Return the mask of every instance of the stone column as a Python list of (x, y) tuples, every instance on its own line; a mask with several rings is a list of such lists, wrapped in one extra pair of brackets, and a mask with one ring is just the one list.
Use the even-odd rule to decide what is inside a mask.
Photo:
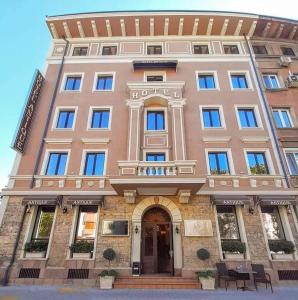
[[(136, 262), (140, 262), (141, 260), (141, 235), (142, 233), (141, 222), (132, 222), (132, 237), (133, 235), (132, 242), (132, 248), (131, 263)], [(136, 225), (138, 229), (138, 233), (135, 232), (135, 231)]]

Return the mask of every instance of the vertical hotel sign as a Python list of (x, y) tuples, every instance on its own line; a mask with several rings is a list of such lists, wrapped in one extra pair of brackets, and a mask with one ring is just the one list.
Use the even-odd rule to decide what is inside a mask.
[(37, 70), (33, 81), (29, 95), (27, 101), (23, 110), (23, 114), (20, 120), (19, 126), (12, 146), (13, 149), (23, 154), (25, 147), (27, 141), (33, 118), (35, 112), (37, 107), (40, 94), (44, 80), (44, 78), (38, 69)]

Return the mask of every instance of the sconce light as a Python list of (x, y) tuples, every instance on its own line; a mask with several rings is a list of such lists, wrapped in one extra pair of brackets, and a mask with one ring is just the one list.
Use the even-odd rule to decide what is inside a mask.
[(136, 224), (134, 231), (135, 229), (135, 233), (138, 234), (139, 230), (138, 226)]
[(177, 235), (178, 234), (180, 233), (180, 230), (178, 226), (176, 225), (175, 231)]
[(290, 206), (291, 205), (287, 205), (286, 210), (288, 215), (290, 215), (292, 212)]
[(251, 208), (250, 206), (248, 210), (250, 214), (254, 214), (255, 210), (254, 207), (251, 206)]
[(31, 213), (31, 208), (29, 204), (26, 209), (26, 213), (29, 213), (27, 214)]
[(62, 213), (65, 214), (69, 211), (68, 210), (66, 206), (62, 208)]

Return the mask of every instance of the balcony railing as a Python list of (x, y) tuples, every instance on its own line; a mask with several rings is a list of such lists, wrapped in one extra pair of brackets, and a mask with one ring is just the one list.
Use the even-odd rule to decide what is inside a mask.
[(174, 163), (164, 162), (141, 162), (143, 163), (139, 163), (139, 165), (137, 168), (137, 172), (138, 176), (173, 176), (177, 175), (177, 167)]

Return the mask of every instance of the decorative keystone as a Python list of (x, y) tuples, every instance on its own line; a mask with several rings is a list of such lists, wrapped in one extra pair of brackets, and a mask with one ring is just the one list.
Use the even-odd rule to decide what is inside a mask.
[(134, 204), (135, 202), (136, 194), (136, 190), (124, 190), (124, 197), (126, 201), (127, 204)]
[(186, 204), (190, 202), (189, 201), (191, 195), (191, 191), (189, 190), (180, 190), (178, 194), (179, 198), (179, 202), (182, 204)]

